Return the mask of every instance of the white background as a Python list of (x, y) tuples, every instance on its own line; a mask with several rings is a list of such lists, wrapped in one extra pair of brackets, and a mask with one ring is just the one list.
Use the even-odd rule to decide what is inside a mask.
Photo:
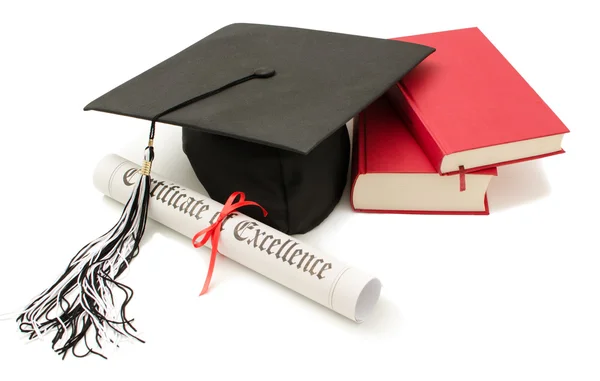
[[(347, 193), (333, 214), (320, 226), (300, 239), (380, 277), (385, 287), (373, 316), (360, 326), (222, 257), (218, 261), (210, 293), (198, 298), (208, 263), (208, 250), (194, 249), (188, 239), (151, 221), (141, 251), (125, 281), (136, 293), (128, 311), (147, 344), (125, 344), (106, 361), (95, 357), (62, 360), (50, 350), (50, 341), (27, 343), (13, 321), (0, 321), (0, 379), (74, 380), (197, 379), (298, 379), (351, 378), (397, 380), (600, 380), (600, 272), (598, 174), (599, 43), (600, 29), (591, 1), (458, 1), (274, 2), (262, 0), (241, 2), (211, 1), (176, 2), (73, 1), (3, 2), (0, 8), (0, 98), (2, 133), (0, 154), (2, 243), (0, 258), (0, 313), (16, 311), (55, 280), (82, 245), (104, 232), (115, 222), (122, 207), (93, 189), (91, 176), (98, 159), (113, 152), (140, 163), (148, 127), (147, 122), (81, 110), (93, 99), (231, 22), (251, 22), (302, 27), (385, 38), (478, 25), (572, 130), (564, 142), (566, 154), (500, 169), (489, 190), (491, 216), (460, 216), (370, 215), (351, 212)], [(180, 147), (180, 128), (161, 125), (157, 130), (155, 172), (202, 191)]]

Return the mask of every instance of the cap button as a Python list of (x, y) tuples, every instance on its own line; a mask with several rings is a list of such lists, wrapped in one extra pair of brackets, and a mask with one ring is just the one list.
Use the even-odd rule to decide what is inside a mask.
[(259, 78), (269, 78), (275, 75), (277, 73), (274, 69), (266, 67), (261, 67), (259, 68), (258, 68), (254, 71), (254, 75)]

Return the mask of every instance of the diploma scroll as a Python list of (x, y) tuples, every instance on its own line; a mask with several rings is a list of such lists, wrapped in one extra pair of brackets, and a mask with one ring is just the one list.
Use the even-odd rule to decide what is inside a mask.
[[(376, 304), (380, 294), (381, 284), (378, 279), (344, 263), (296, 239), (242, 214), (235, 211), (223, 222), (218, 248), (221, 254), (325, 306), (358, 323), (362, 322), (370, 313)], [(152, 172), (151, 194), (149, 208), (149, 217), (191, 239), (195, 234), (211, 225), (218, 216), (224, 206), (204, 195), (183, 187)], [(97, 189), (109, 197), (121, 203), (126, 203), (131, 193), (131, 189), (137, 181), (139, 166), (117, 155), (109, 155), (100, 161), (94, 173), (94, 183)]]

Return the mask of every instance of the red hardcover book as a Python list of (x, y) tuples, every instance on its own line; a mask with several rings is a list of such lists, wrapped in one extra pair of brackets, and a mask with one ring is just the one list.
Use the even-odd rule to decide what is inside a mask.
[(460, 188), (461, 175), (441, 176), (431, 163), (400, 117), (392, 107), (386, 97), (381, 97), (359, 114), (354, 121), (351, 202), (352, 207), (355, 211), (436, 214), (489, 214), (486, 196), (488, 184), (497, 171), (493, 168), (465, 174), (463, 180), (467, 183), (464, 192)]
[(463, 165), (465, 172), (542, 157), (564, 152), (561, 147), (563, 135), (570, 131), (533, 89), (477, 27), (442, 32), (397, 38), (397, 40), (423, 44), (436, 48), (435, 52), (414, 69), (398, 84), (390, 89), (387, 94), (393, 105), (403, 111), (410, 121), (409, 127), (438, 172), (442, 174), (455, 173)]

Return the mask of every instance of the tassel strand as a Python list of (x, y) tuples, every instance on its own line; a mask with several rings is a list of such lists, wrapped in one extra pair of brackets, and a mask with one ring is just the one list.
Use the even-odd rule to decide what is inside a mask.
[[(116, 280), (128, 268), (130, 263), (139, 253), (140, 242), (145, 230), (150, 196), (150, 169), (154, 156), (151, 139), (145, 153), (145, 169), (134, 189), (116, 225), (105, 234), (84, 246), (71, 261), (66, 270), (51, 287), (40, 294), (17, 318), (20, 330), (29, 335), (30, 340), (42, 337), (54, 329), (55, 334), (52, 340), (52, 349), (64, 358), (70, 352), (77, 357), (84, 357), (91, 353), (106, 358), (101, 352), (105, 343), (117, 345), (122, 338), (130, 338), (144, 342), (135, 335), (136, 330), (126, 315), (126, 308), (134, 294), (132, 289)], [(81, 345), (86, 349), (82, 352), (76, 351)]]

